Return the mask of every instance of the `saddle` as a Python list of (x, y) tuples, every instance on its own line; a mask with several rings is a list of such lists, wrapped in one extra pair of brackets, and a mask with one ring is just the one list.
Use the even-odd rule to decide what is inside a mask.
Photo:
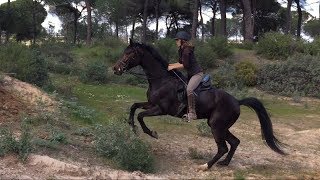
[[(177, 90), (178, 99), (180, 102), (181, 103), (178, 110), (177, 114), (178, 118), (181, 114), (181, 117), (184, 113), (185, 114), (187, 107), (187, 95), (186, 88), (184, 85), (180, 85)], [(203, 78), (198, 86), (194, 91), (195, 94), (198, 95), (203, 91), (205, 91), (213, 89), (213, 86), (211, 82), (211, 77), (209, 74), (205, 74)]]

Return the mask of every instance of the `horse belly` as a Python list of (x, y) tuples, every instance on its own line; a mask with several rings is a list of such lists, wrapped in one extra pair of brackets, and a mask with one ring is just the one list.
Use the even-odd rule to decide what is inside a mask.
[(196, 106), (196, 110), (198, 118), (202, 119), (205, 118), (209, 118), (211, 114), (214, 109), (215, 100), (213, 94), (211, 93), (205, 92), (201, 92), (203, 93), (200, 93), (198, 98), (197, 99)]

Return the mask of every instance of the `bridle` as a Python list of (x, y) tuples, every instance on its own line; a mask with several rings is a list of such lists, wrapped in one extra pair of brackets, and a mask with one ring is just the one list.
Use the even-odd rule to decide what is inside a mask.
[(124, 72), (126, 72), (129, 65), (129, 61), (135, 60), (138, 53), (136, 52), (138, 51), (135, 47), (132, 53), (131, 51), (129, 55), (125, 54), (123, 59), (119, 62), (123, 67), (122, 68)]
[(123, 71), (123, 73), (134, 75), (136, 77), (141, 78), (147, 80), (152, 80), (159, 79), (163, 78), (163, 76), (155, 77), (149, 77), (145, 74), (143, 73), (139, 73), (133, 72), (127, 69), (129, 65), (129, 61), (135, 60), (137, 56), (141, 55), (140, 56), (140, 58), (143, 58), (144, 54), (140, 50), (139, 51), (137, 47), (133, 47), (133, 51), (132, 53), (131, 51), (129, 55), (125, 54), (123, 60), (122, 59), (119, 63), (124, 67), (122, 67)]

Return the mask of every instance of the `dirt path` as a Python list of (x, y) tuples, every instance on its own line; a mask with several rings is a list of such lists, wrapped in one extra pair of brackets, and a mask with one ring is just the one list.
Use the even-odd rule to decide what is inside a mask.
[(3, 179), (159, 179), (161, 178), (153, 175), (147, 175), (140, 172), (134, 172), (132, 173), (119, 170), (112, 169), (107, 167), (96, 166), (92, 165), (87, 165), (77, 162), (66, 162), (55, 159), (48, 156), (43, 156), (41, 155), (31, 154), (28, 161), (24, 164), (19, 161), (15, 155), (10, 155), (6, 156), (0, 160), (0, 178)]
[[(156, 174), (150, 175), (139, 172), (128, 172), (120, 170), (116, 170), (108, 167), (68, 160), (58, 160), (45, 155), (32, 154), (26, 164), (21, 163), (14, 154), (6, 156), (0, 160), (0, 179), (14, 178), (21, 179), (46, 179), (50, 178), (59, 179), (152, 179), (175, 178), (235, 178), (238, 174), (248, 179), (289, 179), (316, 179), (320, 177), (320, 129), (313, 129), (301, 131), (295, 131), (282, 124), (275, 124), (282, 129), (280, 139), (285, 141), (289, 146), (285, 149), (290, 155), (286, 156), (282, 156), (275, 153), (265, 146), (260, 138), (260, 133), (258, 124), (254, 124), (250, 127), (245, 124), (240, 124), (231, 129), (242, 141), (233, 159), (228, 167), (219, 167), (215, 165), (208, 171), (204, 172), (196, 172), (197, 165), (203, 164), (217, 151), (212, 138), (189, 135), (182, 135), (167, 133), (160, 134), (160, 139), (156, 140), (149, 138), (149, 141), (152, 145), (154, 153), (158, 158), (157, 162), (158, 170)], [(198, 160), (190, 158), (188, 150), (190, 147), (195, 148), (206, 158)], [(251, 128), (251, 132), (246, 129)], [(279, 132), (279, 129), (274, 130)]]
[[(232, 128), (232, 132), (242, 141), (238, 148), (234, 157), (228, 167), (219, 167), (215, 165), (207, 172), (195, 172), (196, 166), (206, 163), (216, 152), (216, 146), (212, 138), (187, 135), (160, 134), (160, 139), (152, 142), (153, 147), (156, 154), (162, 157), (163, 173), (171, 177), (211, 178), (235, 178), (235, 175), (242, 174), (247, 178), (283, 179), (292, 178), (294, 179), (299, 178), (320, 178), (320, 128), (301, 131), (295, 131), (288, 126), (281, 124), (275, 124), (276, 132), (281, 132), (279, 138), (288, 145), (285, 150), (290, 154), (285, 157), (277, 154), (262, 143), (260, 132), (260, 128), (258, 123), (254, 123), (250, 125), (239, 123)], [(192, 147), (198, 150), (200, 154), (204, 154), (205, 158), (200, 160), (196, 160), (189, 157), (188, 148)], [(170, 168), (167, 167), (169, 164)]]

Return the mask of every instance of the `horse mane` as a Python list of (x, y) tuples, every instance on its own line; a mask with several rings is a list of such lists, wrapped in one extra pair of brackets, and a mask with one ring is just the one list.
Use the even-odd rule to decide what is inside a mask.
[[(133, 43), (133, 46), (136, 46), (141, 47), (146, 50), (161, 64), (163, 68), (167, 69), (169, 62), (168, 64), (168, 60), (165, 60), (160, 54), (153, 46), (142, 43), (135, 43), (137, 42)], [(173, 70), (180, 78), (185, 79), (185, 77), (182, 73), (182, 72), (177, 70)], [(170, 75), (175, 76), (176, 76), (173, 72), (169, 71)]]

